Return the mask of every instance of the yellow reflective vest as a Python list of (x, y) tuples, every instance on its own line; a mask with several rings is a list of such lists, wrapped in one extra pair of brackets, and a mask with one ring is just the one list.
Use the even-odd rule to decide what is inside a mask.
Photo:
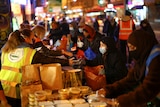
[(11, 52), (7, 53), (2, 52), (1, 59), (1, 63), (2, 65), (0, 75), (0, 79), (2, 83), (3, 89), (6, 96), (13, 98), (18, 98), (19, 100), (20, 96), (20, 90), (19, 85), (21, 82), (22, 76), (21, 71), (21, 67), (25, 65), (31, 64), (33, 57), (36, 51), (35, 50), (28, 47), (24, 47), (22, 48), (18, 48)]

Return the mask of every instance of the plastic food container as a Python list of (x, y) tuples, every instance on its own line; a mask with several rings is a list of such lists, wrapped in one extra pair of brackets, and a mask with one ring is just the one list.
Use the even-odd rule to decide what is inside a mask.
[(75, 99), (80, 98), (80, 94), (81, 92), (80, 88), (76, 87), (73, 87), (69, 89), (70, 91), (70, 97), (71, 99)]
[(69, 89), (61, 89), (59, 90), (58, 91), (60, 99), (61, 100), (65, 100), (69, 99), (69, 92), (70, 94)]

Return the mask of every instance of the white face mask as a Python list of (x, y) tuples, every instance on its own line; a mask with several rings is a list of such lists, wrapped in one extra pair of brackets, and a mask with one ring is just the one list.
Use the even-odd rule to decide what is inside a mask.
[(83, 28), (80, 28), (78, 29), (80, 33), (83, 33)]
[(73, 27), (69, 27), (69, 30), (74, 30)]
[(84, 43), (80, 41), (78, 42), (77, 43), (77, 47), (82, 48), (84, 44)]
[(102, 46), (104, 47), (100, 47), (99, 49), (100, 53), (105, 54), (107, 50), (106, 51), (106, 47)]

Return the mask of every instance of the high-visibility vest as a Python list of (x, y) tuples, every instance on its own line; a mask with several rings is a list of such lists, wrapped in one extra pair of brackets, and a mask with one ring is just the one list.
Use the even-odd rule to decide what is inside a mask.
[(2, 68), (1, 66), (0, 78), (3, 88), (5, 95), (6, 96), (13, 98), (18, 98), (19, 100), (20, 96), (20, 90), (19, 86), (21, 82), (22, 76), (21, 71), (21, 67), (25, 65), (31, 64), (33, 57), (36, 51), (37, 50), (32, 49), (28, 47), (24, 47), (22, 48), (18, 48), (11, 52), (7, 53), (2, 52), (1, 58)]
[(134, 24), (132, 20), (126, 21), (124, 21), (120, 20), (119, 23), (120, 30), (119, 33), (119, 39), (122, 40), (127, 40), (129, 36), (133, 30), (133, 24)]

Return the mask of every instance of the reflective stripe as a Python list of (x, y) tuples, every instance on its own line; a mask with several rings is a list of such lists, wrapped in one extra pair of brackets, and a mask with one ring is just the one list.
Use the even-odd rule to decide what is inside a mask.
[(122, 40), (127, 40), (129, 36), (132, 31), (132, 27), (133, 23), (131, 19), (130, 21), (126, 22), (120, 21), (119, 24), (120, 22), (120, 26), (119, 39)]
[(129, 27), (127, 26), (122, 25), (125, 23), (127, 22), (124, 22), (120, 21), (120, 29), (123, 30), (132, 30), (132, 20), (130, 20)]
[(131, 32), (126, 33), (128, 32), (120, 32), (121, 35), (129, 35), (130, 33)]
[(31, 49), (29, 49), (27, 54), (26, 57), (24, 65), (25, 63), (25, 65), (30, 64), (30, 55), (31, 55), (33, 50)]
[(7, 70), (14, 71), (15, 72), (19, 72), (19, 68), (12, 67), (8, 66), (2, 66), (2, 69)]
[(4, 80), (1, 80), (2, 84), (7, 85), (14, 87), (18, 84), (17, 82), (13, 82)]

